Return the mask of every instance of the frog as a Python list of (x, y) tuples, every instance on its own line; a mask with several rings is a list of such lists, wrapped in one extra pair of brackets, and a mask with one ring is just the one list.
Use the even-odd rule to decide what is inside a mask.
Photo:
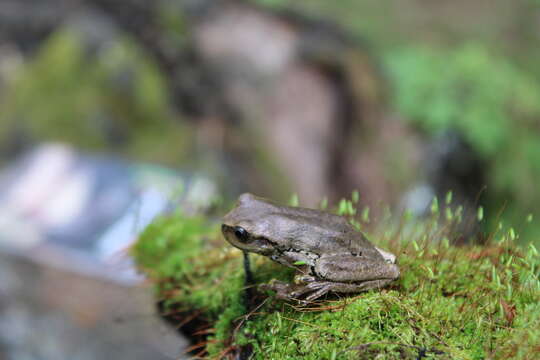
[(292, 206), (281, 205), (271, 200), (248, 193), (240, 195), (235, 207), (222, 218), (222, 232), (226, 241), (246, 254), (253, 253), (267, 257), (276, 263), (296, 269), (296, 274), (292, 283), (274, 280), (267, 284), (262, 284), (260, 288), (274, 291), (279, 299), (313, 301), (328, 293), (356, 293), (384, 287), (399, 278), (400, 272), (395, 255), (372, 244), (363, 233), (355, 229), (345, 217), (322, 210)]

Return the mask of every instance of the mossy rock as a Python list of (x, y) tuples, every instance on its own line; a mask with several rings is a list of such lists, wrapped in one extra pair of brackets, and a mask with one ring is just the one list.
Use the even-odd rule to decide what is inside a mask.
[[(520, 247), (515, 244), (516, 231), (501, 229), (490, 235), (486, 246), (454, 246), (450, 244), (453, 228), (447, 221), (442, 225), (437, 215), (427, 222), (417, 223), (403, 218), (397, 223), (389, 219), (379, 221), (377, 226), (358, 220), (357, 224), (373, 242), (397, 254), (403, 276), (389, 288), (347, 296), (335, 295), (309, 305), (281, 301), (268, 294), (257, 291), (252, 294), (250, 311), (246, 311), (242, 254), (224, 241), (219, 233), (219, 225), (202, 217), (188, 217), (178, 214), (158, 219), (146, 229), (132, 250), (137, 265), (155, 284), (157, 300), (161, 302), (165, 315), (181, 314), (176, 320), (178, 326), (195, 317), (199, 328), (190, 330), (206, 338), (193, 346), (194, 353), (211, 358), (233, 358), (241, 352), (258, 359), (533, 359), (540, 354), (540, 258), (534, 245)], [(257, 255), (251, 255), (252, 267), (258, 284), (275, 279), (292, 281), (293, 271)]]

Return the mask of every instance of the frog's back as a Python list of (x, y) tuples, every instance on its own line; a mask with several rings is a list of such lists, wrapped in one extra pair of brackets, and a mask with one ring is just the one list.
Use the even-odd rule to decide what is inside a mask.
[(286, 216), (299, 220), (299, 227), (308, 226), (310, 228), (303, 233), (315, 241), (309, 242), (313, 247), (313, 251), (321, 253), (332, 252), (340, 252), (340, 251), (358, 254), (365, 252), (378, 254), (377, 250), (365, 237), (362, 233), (354, 229), (345, 217), (314, 209), (289, 207)]
[(346, 218), (321, 210), (298, 207), (284, 206), (276, 204), (271, 201), (248, 194), (243, 194), (251, 203), (249, 208), (256, 213), (258, 207), (262, 216), (264, 216), (264, 227), (260, 230), (262, 236), (278, 237), (289, 241), (291, 247), (305, 250), (320, 254), (335, 253), (349, 253), (370, 255), (376, 257), (380, 254), (371, 243), (359, 232), (350, 225)]

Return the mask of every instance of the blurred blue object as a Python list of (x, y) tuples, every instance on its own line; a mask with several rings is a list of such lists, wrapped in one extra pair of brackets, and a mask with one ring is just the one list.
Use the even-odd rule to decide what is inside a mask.
[[(187, 211), (196, 211), (209, 205), (212, 198), (216, 195), (214, 186), (209, 180), (202, 177), (190, 176), (155, 166), (131, 164), (121, 160), (81, 154), (70, 148), (62, 145), (53, 144), (41, 146), (17, 160), (0, 174), (0, 245), (6, 251), (14, 251), (24, 256), (39, 257), (39, 261), (51, 261), (56, 265), (67, 266), (72, 270), (92, 273), (122, 281), (131, 281), (137, 278), (127, 262), (126, 251), (138, 234), (156, 216), (178, 206)], [(43, 256), (43, 251), (56, 254), (49, 259)], [(62, 253), (66, 254), (66, 258), (60, 260)]]
[(216, 195), (216, 186), (207, 178), (178, 172), (152, 165), (130, 163), (119, 159), (82, 154), (64, 145), (42, 145), (17, 159), (0, 173), (0, 358), (57, 360), (62, 359), (170, 359), (182, 357), (182, 348), (187, 344), (175, 330), (160, 323), (156, 316), (151, 295), (134, 269), (128, 251), (135, 238), (156, 216), (179, 208), (186, 213), (203, 211)]

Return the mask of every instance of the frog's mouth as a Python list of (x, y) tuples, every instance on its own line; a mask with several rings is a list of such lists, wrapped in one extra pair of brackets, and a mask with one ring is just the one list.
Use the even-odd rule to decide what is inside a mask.
[(231, 226), (224, 224), (222, 226), (222, 232), (226, 240), (232, 245), (244, 251), (257, 253), (263, 255), (271, 255), (274, 251), (274, 247), (271, 242), (263, 237), (258, 237), (253, 235), (249, 233), (244, 229), (240, 227), (236, 226)]

